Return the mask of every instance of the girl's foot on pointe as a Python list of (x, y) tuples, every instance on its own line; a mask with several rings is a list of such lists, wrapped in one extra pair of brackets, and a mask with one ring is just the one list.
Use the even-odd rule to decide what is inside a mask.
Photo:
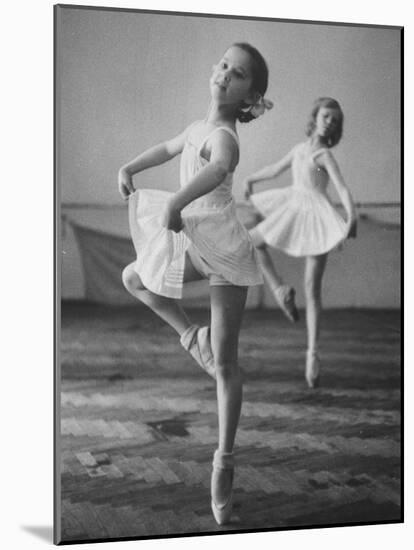
[(273, 294), (281, 309), (287, 318), (293, 323), (297, 322), (299, 319), (299, 314), (295, 304), (295, 290), (288, 285), (283, 284), (276, 288), (272, 289)]
[(213, 354), (211, 349), (210, 334), (210, 328), (206, 326), (201, 328), (196, 325), (192, 325), (180, 336), (180, 341), (185, 350), (189, 352), (197, 362), (212, 378), (216, 378)]
[(234, 457), (233, 453), (225, 453), (217, 449), (214, 454), (213, 465), (213, 470), (211, 480), (211, 506), (214, 517), (217, 523), (221, 525), (229, 523), (232, 511), (233, 503), (233, 493), (232, 489), (234, 474)]
[(306, 364), (305, 377), (309, 388), (314, 388), (319, 385), (320, 375), (320, 361), (319, 356), (316, 350), (307, 350)]

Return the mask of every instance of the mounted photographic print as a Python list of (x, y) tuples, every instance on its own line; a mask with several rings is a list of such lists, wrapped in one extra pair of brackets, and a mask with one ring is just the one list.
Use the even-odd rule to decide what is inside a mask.
[(60, 544), (402, 522), (401, 449), (401, 275), (402, 27), (396, 27), (60, 5), (55, 8), (55, 231), (56, 250), (55, 473), (55, 543)]

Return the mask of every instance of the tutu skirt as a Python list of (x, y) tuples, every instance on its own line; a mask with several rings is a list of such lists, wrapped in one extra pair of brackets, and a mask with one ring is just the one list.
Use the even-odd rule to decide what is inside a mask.
[(251, 200), (255, 207), (264, 218), (257, 226), (265, 242), (270, 246), (281, 250), (294, 257), (324, 254), (339, 245), (346, 237), (346, 224), (344, 220), (332, 204), (326, 194), (316, 189), (309, 189), (302, 187), (289, 186), (281, 189), (274, 189), (258, 193), (251, 196)]
[(136, 191), (129, 198), (129, 221), (131, 234), (137, 256), (134, 268), (147, 288), (156, 294), (173, 298), (182, 298), (182, 292), (186, 250), (190, 244), (194, 245), (200, 255), (209, 265), (213, 271), (221, 275), (232, 284), (239, 286), (249, 286), (263, 284), (263, 279), (257, 264), (256, 254), (247, 230), (237, 218), (235, 205), (233, 200), (224, 205), (210, 205), (199, 200), (194, 201), (182, 211), (183, 229), (178, 234), (161, 226), (162, 216), (167, 203), (173, 193), (159, 190), (145, 189)]

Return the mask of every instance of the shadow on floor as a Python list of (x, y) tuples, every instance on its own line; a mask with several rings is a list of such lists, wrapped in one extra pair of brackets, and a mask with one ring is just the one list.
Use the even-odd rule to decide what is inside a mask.
[(21, 526), (22, 530), (23, 530), (53, 545), (53, 526)]

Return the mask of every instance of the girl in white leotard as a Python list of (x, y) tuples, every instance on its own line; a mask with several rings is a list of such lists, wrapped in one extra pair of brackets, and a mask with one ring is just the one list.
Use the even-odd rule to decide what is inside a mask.
[[(348, 237), (355, 236), (356, 214), (351, 194), (343, 179), (337, 163), (331, 151), (332, 147), (338, 143), (342, 135), (343, 115), (339, 102), (331, 98), (319, 98), (313, 105), (307, 130), (308, 140), (295, 146), (282, 160), (255, 173), (245, 180), (245, 197), (249, 198), (264, 219), (250, 232), (258, 252), (263, 273), (279, 303), (284, 300), (286, 312), (293, 322), (297, 319), (293, 288), (283, 283), (272, 262), (267, 247), (277, 248), (292, 256), (306, 258), (305, 269), (305, 286), (308, 345), (305, 375), (309, 387), (317, 386), (319, 380), (320, 364), (318, 345), (321, 305), (321, 286), (328, 253)], [(255, 183), (276, 177), (288, 168), (292, 168), (293, 182), (291, 186), (252, 194), (252, 188)], [(346, 213), (346, 222), (332, 204), (326, 192), (330, 180), (334, 184)]]
[[(268, 72), (264, 59), (256, 49), (245, 43), (236, 43), (229, 48), (213, 71), (210, 81), (211, 104), (206, 118), (192, 124), (176, 137), (149, 149), (121, 168), (119, 174), (119, 191), (129, 202), (130, 228), (138, 259), (124, 269), (123, 282), (129, 292), (147, 305), (176, 330), (184, 347), (209, 374), (216, 379), (218, 410), (218, 448), (214, 454), (211, 488), (211, 506), (216, 520), (220, 525), (229, 521), (232, 508), (232, 489), (234, 465), (233, 449), (242, 401), (242, 376), (238, 363), (238, 339), (248, 286), (262, 284), (262, 275), (256, 261), (256, 252), (247, 231), (237, 218), (231, 191), (234, 172), (239, 161), (239, 142), (236, 130), (236, 121), (247, 122), (255, 118), (272, 104), (263, 98), (267, 88)], [(181, 298), (183, 283), (206, 277), (210, 284), (211, 306), (211, 327), (198, 327), (192, 324), (176, 299)], [(180, 189), (174, 193), (156, 190), (134, 190), (132, 175), (169, 160), (181, 153)]]

